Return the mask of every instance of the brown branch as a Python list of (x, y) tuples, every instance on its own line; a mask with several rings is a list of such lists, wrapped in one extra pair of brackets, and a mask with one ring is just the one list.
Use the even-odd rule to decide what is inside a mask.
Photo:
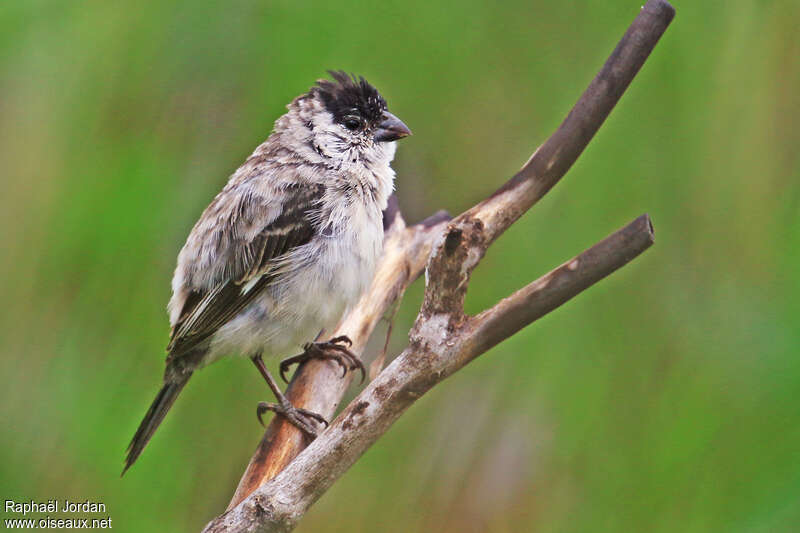
[[(397, 199), (393, 196), (384, 215), (385, 240), (383, 253), (370, 288), (362, 299), (342, 321), (331, 336), (348, 335), (353, 342), (351, 349), (356, 354), (361, 354), (374, 328), (394, 302), (400, 298), (410, 283), (420, 275), (430, 252), (433, 239), (450, 217), (444, 212), (439, 212), (418, 224), (407, 227), (397, 207)], [(307, 446), (309, 441), (300, 430), (281, 417), (273, 417), (246, 469), (229, 505), (230, 510), (266, 481), (273, 478)], [(348, 373), (342, 379), (340, 366), (330, 361), (310, 360), (296, 372), (285, 394), (292, 404), (318, 413), (330, 420), (350, 384), (354, 373)]]
[(499, 302), (494, 306), (474, 317), (470, 322), (472, 343), (464, 351), (464, 357), (470, 359), (479, 355), (534, 321), (558, 307), (571, 298), (623, 266), (650, 247), (654, 241), (654, 231), (649, 216), (644, 214), (588, 250)]
[[(318, 438), (305, 447), (298, 432), (274, 419), (249, 466), (228, 512), (209, 523), (204, 531), (291, 531), (307, 510), (402, 414), (422, 394), (476, 357), (633, 259), (653, 243), (653, 229), (646, 214), (596, 245), (473, 318), (463, 313), (463, 301), (471, 274), (490, 244), (560, 179), (583, 150), (638, 71), (675, 14), (666, 0), (649, 0), (597, 76), (559, 128), (516, 175), (489, 198), (448, 223), (426, 224), (405, 228), (398, 213), (387, 230), (385, 256), (370, 290), (336, 332), (349, 335), (360, 352), (378, 320), (409, 284), (430, 250), (426, 274), (426, 290), (421, 310), (409, 335), (410, 345), (366, 387)], [(335, 366), (312, 362), (299, 371), (288, 391), (290, 399), (297, 404), (330, 417), (350, 381), (340, 380)]]
[(543, 145), (539, 147), (522, 169), (491, 196), (466, 213), (482, 219), (490, 230), (487, 234), (490, 243), (551, 189), (566, 173), (583, 151), (609, 114), (642, 66), (675, 15), (674, 8), (665, 0), (650, 0), (643, 7), (598, 73), (559, 127)]
[[(652, 229), (645, 215), (585, 252), (499, 303), (490, 310), (464, 322), (458, 329), (448, 331), (445, 322), (434, 319), (425, 321), (416, 334), (421, 340), (414, 342), (353, 400), (328, 428), (282, 471), (240, 504), (208, 525), (206, 532), (248, 531), (290, 531), (313, 503), (391, 426), (410, 405), (431, 388), (459, 369), (500, 339), (491, 326), (504, 321), (512, 322), (520, 327), (543, 315), (580, 292), (590, 284), (578, 279), (583, 271), (600, 279), (643, 251), (652, 243)], [(510, 334), (518, 328), (511, 327), (504, 332)]]

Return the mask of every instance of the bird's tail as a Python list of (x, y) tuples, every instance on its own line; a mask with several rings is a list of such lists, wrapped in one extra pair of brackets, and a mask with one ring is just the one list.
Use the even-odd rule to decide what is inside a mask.
[(129, 445), (127, 451), (127, 456), (122, 474), (123, 475), (137, 459), (173, 404), (190, 377), (191, 373), (180, 376), (179, 381), (170, 381), (165, 383), (157, 395), (147, 412)]

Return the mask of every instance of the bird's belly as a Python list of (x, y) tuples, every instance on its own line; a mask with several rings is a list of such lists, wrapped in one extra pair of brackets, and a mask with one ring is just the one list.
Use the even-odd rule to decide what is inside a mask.
[(247, 308), (219, 330), (214, 337), (210, 351), (203, 364), (208, 364), (223, 355), (238, 353), (247, 357), (261, 351), (264, 355), (289, 356), (303, 344), (314, 340), (323, 328), (329, 335), (347, 309), (352, 306), (369, 286), (382, 244), (382, 227), (378, 226), (377, 231), (352, 232), (335, 238), (319, 237), (311, 241), (297, 258), (299, 266), (289, 270), (271, 285)]

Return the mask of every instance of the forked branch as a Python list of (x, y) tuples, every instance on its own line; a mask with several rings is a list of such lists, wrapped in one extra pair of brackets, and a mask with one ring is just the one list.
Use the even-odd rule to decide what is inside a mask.
[[(361, 354), (372, 332), (386, 312), (402, 295), (410, 283), (420, 275), (430, 254), (433, 238), (440, 233), (444, 224), (451, 217), (442, 211), (413, 226), (407, 227), (397, 205), (397, 199), (393, 196), (384, 215), (384, 249), (370, 288), (355, 307), (342, 321), (331, 336), (346, 335), (353, 341), (351, 352)], [(250, 462), (229, 505), (230, 510), (267, 480), (271, 479), (296, 457), (308, 444), (307, 437), (296, 427), (281, 417), (274, 417), (269, 425)], [(311, 360), (301, 366), (295, 374), (285, 394), (293, 404), (323, 415), (327, 419), (331, 419), (350, 384), (353, 373), (348, 373), (342, 378), (339, 365), (319, 360)]]
[[(476, 357), (635, 258), (653, 243), (653, 229), (649, 217), (644, 214), (617, 232), (476, 316), (465, 315), (463, 304), (471, 274), (492, 242), (560, 180), (590, 141), (643, 64), (674, 16), (674, 10), (666, 0), (648, 0), (605, 64), (556, 132), (538, 149), (522, 169), (490, 197), (449, 222), (440, 214), (419, 225), (407, 227), (396, 209), (388, 210), (385, 253), (371, 288), (333, 334), (346, 334), (354, 340), (354, 353), (361, 353), (375, 325), (421, 270), (427, 257), (425, 297), (404, 351), (369, 384), (312, 443), (305, 442), (298, 430), (278, 419), (273, 420), (250, 463), (227, 512), (207, 525), (206, 532), (290, 532), (309, 508), (421, 395)], [(336, 365), (312, 360), (297, 372), (286, 394), (294, 404), (331, 417), (350, 382), (340, 379)]]

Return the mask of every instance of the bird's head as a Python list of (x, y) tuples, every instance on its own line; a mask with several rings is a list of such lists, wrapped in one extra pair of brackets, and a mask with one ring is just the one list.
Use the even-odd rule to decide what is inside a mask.
[(289, 106), (290, 113), (295, 112), (298, 120), (294, 123), (303, 128), (305, 137), (319, 155), (345, 164), (377, 162), (383, 160), (391, 161), (395, 150), (395, 141), (411, 134), (410, 129), (399, 119), (387, 110), (386, 102), (377, 90), (362, 77), (351, 76), (342, 71), (328, 71), (334, 80), (323, 79)]

